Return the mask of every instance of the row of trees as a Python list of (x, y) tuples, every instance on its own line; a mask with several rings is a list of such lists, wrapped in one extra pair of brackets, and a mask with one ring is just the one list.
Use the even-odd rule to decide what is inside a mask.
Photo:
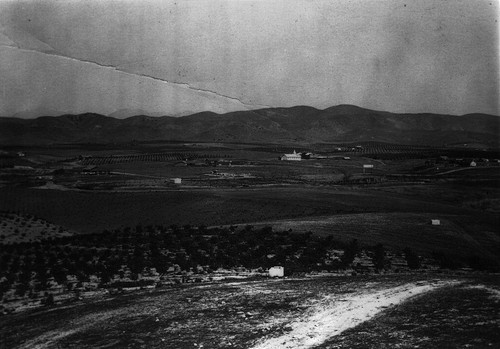
[(21, 296), (30, 291), (41, 292), (49, 287), (49, 280), (53, 279), (57, 284), (66, 285), (69, 275), (73, 275), (81, 282), (88, 281), (91, 275), (98, 277), (103, 286), (117, 275), (123, 277), (125, 265), (136, 278), (146, 268), (154, 268), (160, 273), (165, 273), (174, 265), (184, 271), (197, 270), (197, 266), (204, 266), (204, 271), (241, 266), (248, 268), (266, 268), (278, 264), (285, 265), (289, 271), (307, 271), (326, 268), (325, 259), (328, 250), (334, 248), (346, 248), (345, 259), (333, 266), (336, 268), (345, 267), (352, 261), (357, 249), (334, 240), (330, 237), (324, 238), (309, 234), (293, 234), (289, 232), (273, 232), (271, 228), (255, 229), (250, 226), (239, 230), (235, 227), (208, 229), (204, 227), (150, 226), (144, 227), (136, 227), (104, 232), (99, 234), (69, 236), (40, 242), (5, 245), (0, 254), (0, 294), (6, 292), (15, 284), (17, 295)]
[[(68, 275), (76, 276), (78, 283), (86, 282), (92, 277), (98, 278), (101, 286), (105, 286), (115, 278), (124, 278), (126, 270), (131, 272), (130, 278), (135, 279), (146, 269), (154, 268), (161, 274), (169, 272), (175, 267), (175, 271), (201, 271), (205, 273), (220, 268), (244, 267), (249, 269), (266, 268), (276, 265), (283, 265), (287, 273), (345, 269), (351, 267), (356, 257), (364, 250), (370, 257), (376, 270), (388, 269), (387, 252), (383, 245), (363, 247), (355, 239), (347, 243), (335, 240), (332, 236), (319, 236), (312, 233), (294, 233), (290, 231), (275, 232), (269, 227), (256, 229), (251, 226), (241, 228), (233, 227), (208, 229), (204, 227), (150, 226), (144, 227), (126, 228), (95, 234), (68, 236), (39, 242), (4, 245), (0, 253), (0, 296), (15, 286), (17, 295), (22, 296), (30, 292), (41, 292), (47, 289), (51, 280), (60, 285), (64, 285), (69, 289), (73, 284), (68, 282)], [(421, 266), (421, 258), (408, 247), (404, 252), (408, 268), (418, 270)], [(445, 254), (435, 254), (443, 267), (456, 267)], [(479, 268), (484, 267), (484, 261), (476, 258), (472, 264)], [(337, 256), (333, 259), (331, 251), (337, 251)]]
[(145, 153), (147, 154), (125, 155), (103, 156), (81, 158), (82, 165), (96, 165), (111, 164), (133, 162), (144, 162), (177, 161), (188, 159), (198, 159), (229, 158), (229, 155), (217, 153)]

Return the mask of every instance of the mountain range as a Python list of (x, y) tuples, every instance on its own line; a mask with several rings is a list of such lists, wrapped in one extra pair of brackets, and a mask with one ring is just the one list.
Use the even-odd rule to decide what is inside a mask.
[(365, 109), (350, 105), (339, 105), (322, 110), (306, 106), (299, 106), (287, 108), (271, 108), (233, 112), (224, 114), (205, 112), (179, 117), (164, 116), (156, 117), (141, 115), (132, 116), (122, 119), (91, 113), (75, 115), (44, 116), (34, 119), (0, 118), (0, 145), (26, 145), (64, 143), (101, 143), (163, 140), (223, 142), (274, 143), (304, 143), (374, 141), (403, 144), (442, 146), (447, 144), (468, 143), (478, 143), (488, 147), (499, 147), (499, 135), (500, 117), (486, 114), (470, 114), (459, 116), (424, 113), (420, 114), (400, 114)]

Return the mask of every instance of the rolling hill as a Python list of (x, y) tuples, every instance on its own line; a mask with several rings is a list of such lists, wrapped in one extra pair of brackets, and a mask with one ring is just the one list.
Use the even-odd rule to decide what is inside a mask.
[(232, 142), (279, 143), (299, 143), (377, 141), (392, 143), (427, 145), (441, 145), (455, 143), (479, 143), (489, 147), (498, 147), (499, 139), (500, 117), (486, 114), (469, 114), (460, 116), (431, 114), (399, 114), (365, 109), (349, 105), (340, 105), (321, 110), (305, 106), (299, 106), (288, 108), (271, 108), (249, 111), (241, 111), (222, 114), (203, 112), (181, 117), (154, 117), (138, 115), (122, 119), (96, 114), (65, 115), (53, 117), (45, 116), (34, 119), (0, 118), (0, 144), (9, 145), (45, 144), (56, 143), (99, 143), (162, 140), (184, 140)]

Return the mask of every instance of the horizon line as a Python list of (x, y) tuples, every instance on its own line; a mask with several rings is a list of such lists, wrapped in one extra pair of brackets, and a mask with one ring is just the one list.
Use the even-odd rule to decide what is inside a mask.
[[(307, 108), (314, 109), (318, 111), (324, 111), (328, 109), (342, 107), (351, 107), (368, 111), (398, 115), (417, 115), (428, 114), (446, 116), (458, 116), (456, 117), (471, 115), (484, 115), (500, 117), (500, 114), (492, 114), (480, 112), (474, 112), (463, 114), (458, 114), (438, 113), (426, 111), (420, 112), (395, 112), (384, 110), (371, 109), (352, 104), (338, 104), (323, 109), (307, 105), (296, 105), (288, 107), (283, 107), (279, 106), (275, 107), (268, 107), (252, 109), (244, 109), (235, 111), (231, 111), (223, 113), (219, 113), (209, 110), (207, 110), (185, 114), (172, 115), (157, 113), (139, 113), (121, 118), (112, 115), (118, 113), (123, 110), (118, 110), (108, 114), (103, 114), (96, 112), (89, 111), (87, 112), (78, 112), (74, 113), (68, 112), (64, 112), (48, 114), (42, 114), (32, 117), (26, 117), (14, 116), (24, 112), (19, 112), (11, 116), (0, 115), (1, 120), (2, 119), (35, 120), (41, 118), (49, 117), (78, 116), (90, 114), (121, 120), (129, 119), (133, 117), (142, 116), (152, 118), (161, 118), (165, 117), (174, 118), (183, 118), (205, 113), (220, 116), (237, 113), (246, 112), (255, 112), (263, 110), (282, 109)], [(126, 113), (127, 109), (122, 111)]]

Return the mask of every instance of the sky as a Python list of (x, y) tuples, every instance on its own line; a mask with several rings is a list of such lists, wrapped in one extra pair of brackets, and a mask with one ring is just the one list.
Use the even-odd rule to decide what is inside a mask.
[(108, 1), (102, 0), (58, 1), (54, 0), (0, 1), (0, 116), (35, 117), (41, 115), (91, 112), (122, 117), (138, 113), (179, 116), (207, 110), (222, 113), (239, 110), (307, 105), (321, 109), (340, 104), (352, 104), (371, 109), (402, 113), (428, 112), (459, 115), (478, 112), (499, 115), (499, 0), (421, 0), (417, 1), (381, 0), (365, 1), (260, 0), (182, 0), (171, 1), (149, 0)]

